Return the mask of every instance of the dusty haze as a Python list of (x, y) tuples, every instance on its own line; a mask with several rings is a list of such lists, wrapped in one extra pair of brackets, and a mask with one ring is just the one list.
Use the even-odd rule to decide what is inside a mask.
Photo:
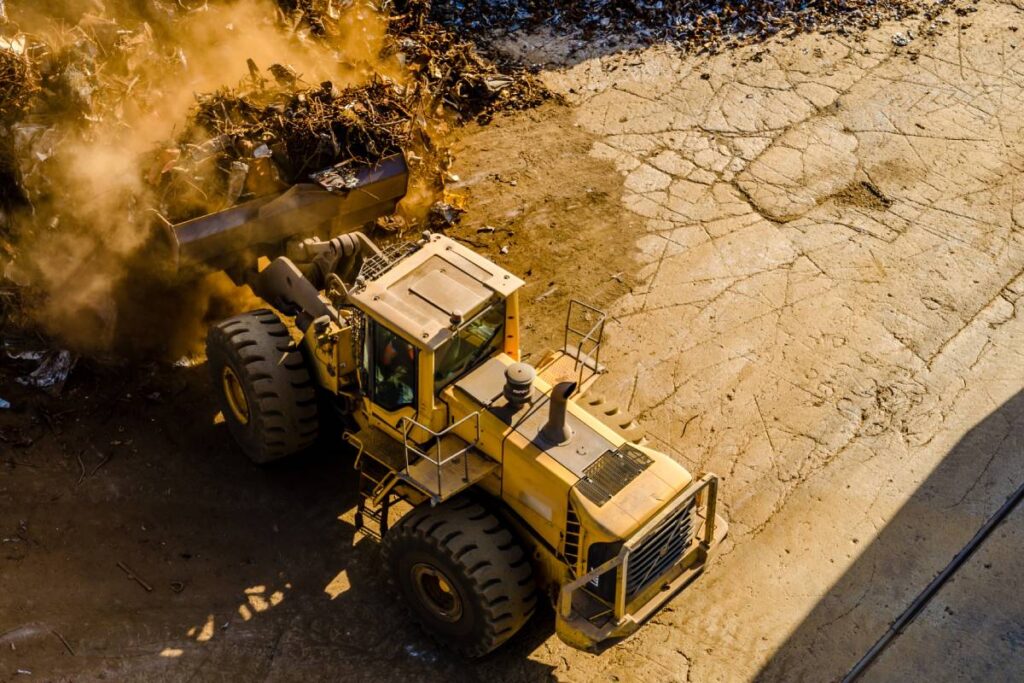
[[(83, 71), (92, 90), (92, 108), (75, 107), (75, 93), (48, 92), (42, 114), (31, 114), (24, 122), (20, 140), (31, 158), (47, 157), (32, 170), (22, 169), (32, 205), (16, 217), (17, 275), (37, 291), (32, 315), (42, 328), (68, 345), (85, 351), (105, 350), (112, 346), (138, 353), (174, 356), (193, 348), (207, 316), (233, 312), (235, 299), (249, 307), (252, 295), (224, 284), (225, 278), (182, 286), (125, 281), (129, 269), (135, 277), (162, 264), (147, 262), (146, 241), (152, 225), (160, 220), (150, 209), (153, 189), (145, 180), (163, 148), (173, 145), (186, 123), (197, 94), (234, 86), (249, 77), (249, 58), (263, 70), (276, 63), (292, 67), (308, 85), (330, 80), (340, 87), (361, 84), (376, 73), (401, 81), (403, 71), (396, 59), (379, 59), (386, 35), (387, 20), (366, 7), (350, 7), (340, 19), (343, 34), (327, 42), (281, 28), (279, 9), (271, 0), (246, 0), (218, 4), (202, 11), (156, 14), (142, 3), (99, 3), (50, 0), (42, 3), (10, 3), (9, 13), (16, 28), (47, 48), (44, 61)], [(99, 76), (87, 73), (94, 63)]]

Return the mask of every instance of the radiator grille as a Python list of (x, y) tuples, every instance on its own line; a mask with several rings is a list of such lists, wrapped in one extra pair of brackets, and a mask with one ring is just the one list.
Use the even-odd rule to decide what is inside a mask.
[(627, 597), (634, 595), (662, 575), (674, 564), (679, 561), (689, 546), (693, 535), (695, 500), (691, 499), (688, 504), (665, 520), (643, 541), (630, 554), (627, 569), (627, 580), (626, 589)]

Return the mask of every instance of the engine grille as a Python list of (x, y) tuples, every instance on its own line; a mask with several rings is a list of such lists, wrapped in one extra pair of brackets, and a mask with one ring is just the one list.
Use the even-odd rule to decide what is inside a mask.
[(623, 444), (619, 449), (606, 451), (603, 455), (587, 467), (577, 485), (577, 490), (600, 507), (606, 503), (649, 467), (654, 462), (651, 458), (630, 444)]
[(375, 280), (384, 274), (400, 261), (420, 248), (420, 244), (416, 242), (400, 242), (387, 247), (379, 253), (368, 258), (362, 263), (358, 277), (370, 281)]
[(634, 595), (659, 577), (681, 558), (690, 545), (693, 533), (695, 500), (691, 499), (688, 504), (663, 521), (655, 530), (630, 553), (627, 569), (626, 588), (627, 597)]

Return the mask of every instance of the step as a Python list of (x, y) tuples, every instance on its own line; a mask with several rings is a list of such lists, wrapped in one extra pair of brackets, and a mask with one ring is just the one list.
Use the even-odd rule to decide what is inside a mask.
[(473, 448), (438, 468), (434, 462), (421, 457), (411, 464), (408, 473), (399, 473), (399, 477), (427, 493), (436, 503), (447, 499), (477, 483), (497, 469), (498, 463)]
[(435, 459), (442, 462), (467, 447), (468, 442), (453, 434), (445, 435), (440, 442), (440, 456), (436, 446), (419, 448), (430, 456), (426, 459), (410, 451), (408, 472), (403, 445), (376, 429), (366, 429), (355, 435), (364, 445), (364, 455), (395, 472), (401, 480), (425, 493), (436, 503), (443, 501), (468, 488), (490, 474), (498, 468), (498, 463), (474, 448), (469, 450), (439, 467)]

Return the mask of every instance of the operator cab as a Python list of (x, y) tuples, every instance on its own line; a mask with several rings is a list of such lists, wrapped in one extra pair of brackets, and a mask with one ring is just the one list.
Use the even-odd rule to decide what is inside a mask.
[(431, 235), (414, 244), (402, 244), (369, 259), (348, 298), (368, 316), (364, 348), (364, 406), (369, 424), (400, 437), (409, 419), (435, 432), (444, 428), (448, 420), (446, 407), (436, 399), (444, 388), (496, 353), (503, 352), (515, 359), (519, 358), (518, 290), (524, 283), (519, 278), (443, 235)]

